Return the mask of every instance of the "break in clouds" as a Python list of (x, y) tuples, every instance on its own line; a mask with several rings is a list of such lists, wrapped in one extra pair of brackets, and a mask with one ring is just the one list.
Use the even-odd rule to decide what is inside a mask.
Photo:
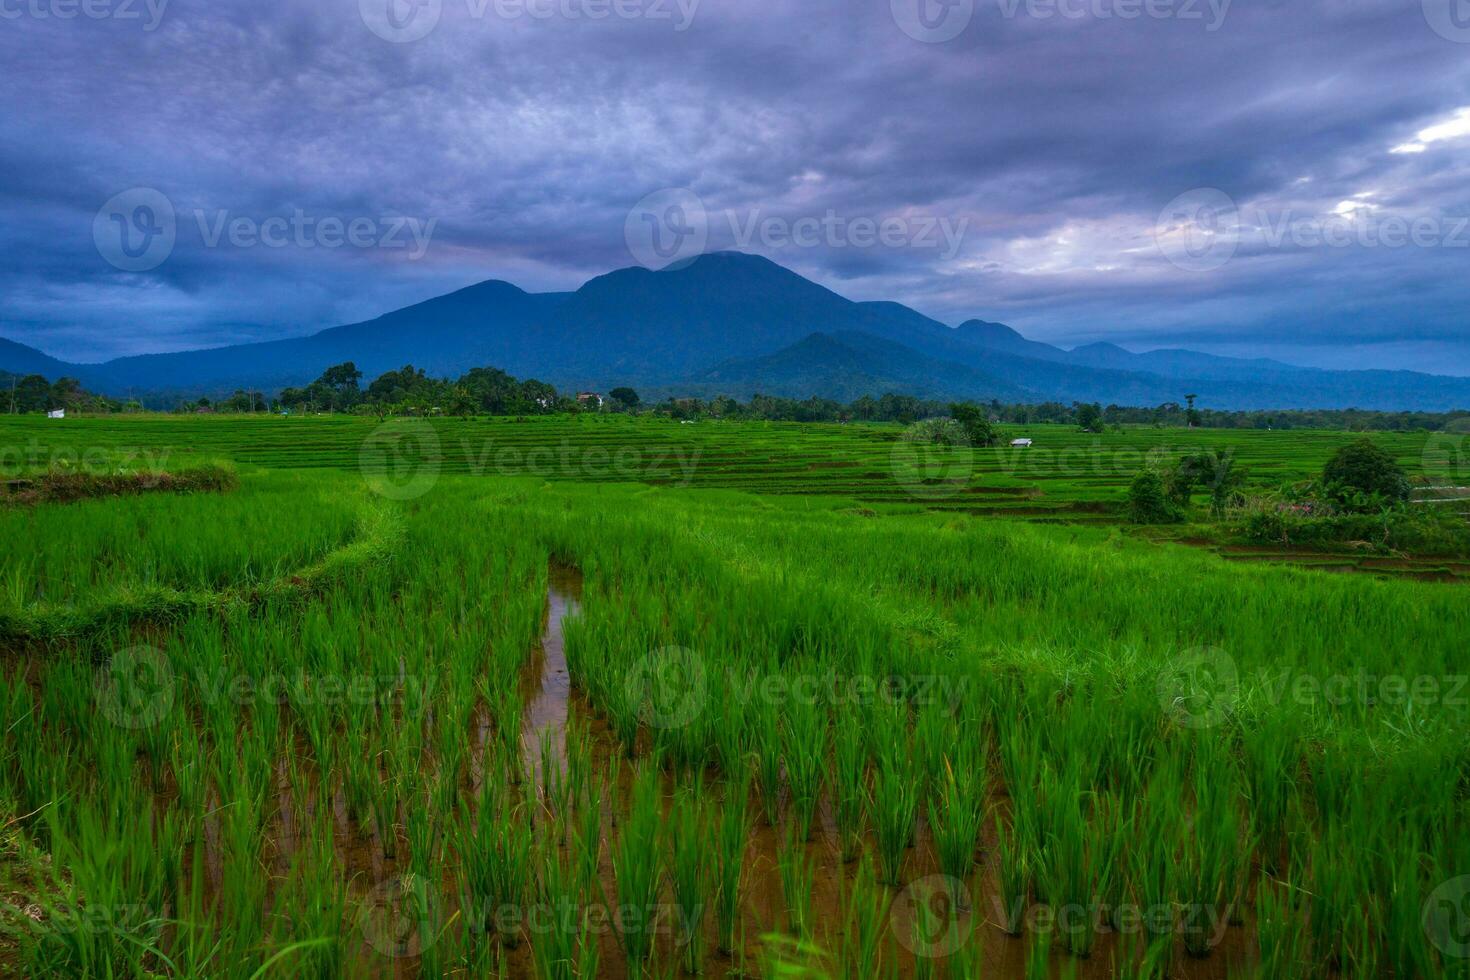
[[(640, 259), (627, 234), (634, 206), (655, 194), (696, 201), (706, 246), (759, 252), (854, 299), (895, 299), (951, 323), (979, 315), (1063, 345), (1108, 340), (1136, 349), (1171, 345), (1341, 367), (1398, 366), (1470, 375), (1465, 319), (1470, 300), (1470, 25), (1452, 0), (1264, 3), (1188, 0), (299, 0), (0, 0), (0, 48), (8, 89), (0, 121), (0, 335), (75, 361), (295, 335), (364, 318), (489, 277), (560, 290)], [(170, 222), (156, 209), (103, 213), (104, 204), (137, 189), (163, 198)], [(99, 248), (98, 225), (135, 243), (132, 256)]]

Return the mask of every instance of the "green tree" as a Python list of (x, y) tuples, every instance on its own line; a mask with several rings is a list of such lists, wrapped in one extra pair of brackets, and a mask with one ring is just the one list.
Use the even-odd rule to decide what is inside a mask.
[(1370, 511), (1407, 500), (1410, 494), (1410, 485), (1404, 470), (1390, 454), (1368, 438), (1361, 438), (1339, 449), (1324, 466), (1322, 481), (1329, 495), (1340, 505), (1353, 510)]
[(609, 392), (609, 398), (618, 406), (624, 410), (633, 410), (640, 404), (640, 398), (636, 391), (630, 387), (616, 387)]
[(1199, 395), (1190, 393), (1185, 395), (1187, 405), (1186, 414), (1187, 427), (1194, 428), (1200, 425), (1202, 420), (1200, 412), (1195, 407), (1195, 402)]
[(28, 375), (16, 382), (13, 389), (14, 403), (17, 411), (23, 413), (46, 411), (51, 405), (51, 385), (42, 375)]
[(964, 430), (972, 446), (989, 446), (996, 444), (997, 436), (989, 420), (988, 413), (979, 406), (968, 402), (950, 404), (950, 415)]
[(1100, 434), (1103, 430), (1103, 417), (1100, 405), (1093, 403), (1086, 403), (1077, 405), (1076, 412), (1076, 421), (1083, 431)]
[(1136, 476), (1129, 489), (1128, 506), (1131, 519), (1136, 523), (1145, 524), (1174, 523), (1181, 519), (1181, 513), (1169, 500), (1165, 490), (1164, 480), (1156, 470), (1145, 469)]

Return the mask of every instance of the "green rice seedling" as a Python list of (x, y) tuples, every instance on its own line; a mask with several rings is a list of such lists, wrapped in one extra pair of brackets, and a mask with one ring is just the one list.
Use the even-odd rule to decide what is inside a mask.
[(1310, 870), (1311, 911), (1308, 918), (1314, 954), (1323, 966), (1353, 976), (1367, 965), (1362, 941), (1371, 931), (1370, 906), (1363, 897), (1373, 895), (1362, 853), (1353, 845), (1353, 836), (1363, 831), (1361, 824), (1354, 826), (1343, 821), (1332, 821), (1323, 827), (1319, 838), (1313, 843)]
[(1135, 834), (1134, 812), (1117, 795), (1106, 793), (1096, 797), (1094, 808), (1093, 834), (1098, 846), (1098, 881), (1097, 890), (1101, 905), (1100, 912), (1106, 915), (1113, 928), (1120, 931), (1128, 928), (1126, 917), (1131, 896), (1131, 873), (1129, 865), (1129, 848), (1137, 845), (1138, 840)]
[(1022, 933), (1036, 872), (1036, 858), (1029, 842), (1030, 835), (1022, 828), (1016, 827), (1015, 818), (1007, 826), (997, 814), (995, 818), (996, 839), (996, 855), (1002, 914), (1002, 927), (1009, 935), (1018, 936)]
[(532, 833), (530, 822), (511, 804), (507, 790), (488, 780), (482, 787), (476, 806), (462, 804), (457, 829), (457, 851), (460, 863), (461, 906), (465, 913), (467, 927), (476, 935), (488, 935), (490, 928), (497, 928), (502, 943), (513, 948), (519, 943), (519, 929), (501, 927), (515, 921), (515, 916), (501, 913), (523, 909), (531, 879)]
[(143, 976), (157, 963), (166, 928), (163, 880), (149, 829), (82, 801), (62, 814), (57, 807), (48, 808), (41, 816), (48, 828), (53, 860), (33, 863), (30, 869), (44, 883), (39, 891), (45, 903), (40, 919), (20, 918), (22, 954), (26, 976)]
[(263, 911), (267, 906), (269, 876), (262, 864), (260, 851), (263, 838), (263, 800), (250, 794), (246, 788), (237, 784), (232, 791), (234, 798), (219, 811), (221, 866), (223, 870), (217, 907), (219, 916), (231, 924), (231, 939), (236, 950), (242, 952), (258, 945), (264, 933)]
[(574, 713), (568, 719), (565, 741), (566, 805), (575, 808), (585, 807), (594, 795), (594, 780), (592, 750), (592, 735), (587, 722)]
[(913, 840), (919, 801), (919, 791), (906, 747), (901, 744), (892, 744), (885, 749), (879, 760), (875, 780), (870, 817), (878, 848), (880, 877), (884, 884), (899, 885), (904, 853)]
[(778, 850), (778, 867), (786, 909), (788, 926), (794, 936), (808, 940), (813, 936), (812, 898), (815, 876), (815, 858), (808, 853), (807, 847), (797, 828), (789, 825)]
[(891, 905), (890, 893), (879, 886), (874, 875), (871, 861), (865, 853), (859, 864), (851, 885), (844, 896), (846, 907), (840, 960), (844, 976), (858, 980), (878, 975), (884, 937), (887, 927)]
[(1279, 884), (1269, 879), (1262, 879), (1256, 893), (1256, 934), (1260, 953), (1259, 974), (1262, 980), (1293, 980), (1309, 972), (1309, 951), (1304, 908), (1293, 897), (1291, 887)]
[(1229, 903), (1234, 901), (1240, 867), (1239, 853), (1245, 842), (1231, 778), (1231, 765), (1212, 741), (1201, 741), (1195, 762), (1194, 803), (1177, 880), (1185, 949), (1193, 957), (1207, 956), (1217, 938), (1217, 929), (1229, 920)]
[(613, 848), (613, 864), (621, 913), (618, 934), (627, 962), (630, 975), (642, 975), (654, 946), (658, 897), (663, 877), (663, 863), (660, 851), (660, 827), (663, 819), (658, 771), (654, 765), (647, 762), (640, 765), (634, 776), (628, 810)]
[(756, 698), (746, 716), (751, 725), (750, 742), (754, 754), (756, 779), (766, 820), (769, 826), (776, 826), (780, 813), (782, 742), (777, 705), (770, 698)]
[(632, 760), (636, 756), (641, 719), (645, 711), (643, 693), (637, 685), (619, 681), (609, 680), (596, 685), (606, 689), (607, 697), (595, 699), (604, 708), (610, 726), (623, 748), (625, 757)]
[(1300, 750), (1296, 732), (1284, 712), (1264, 712), (1261, 717), (1240, 726), (1241, 753), (1252, 822), (1259, 837), (1259, 850), (1263, 868), (1268, 874), (1278, 873), (1284, 866), (1288, 819), (1292, 812)]
[(561, 755), (556, 746), (556, 734), (549, 726), (539, 731), (539, 763), (540, 795), (544, 809), (554, 817), (565, 817), (570, 809), (573, 783)]
[(602, 841), (602, 809), (603, 795), (601, 787), (589, 783), (578, 811), (578, 824), (573, 840), (579, 859), (579, 873), (582, 887), (590, 891), (598, 883)]
[[(959, 770), (947, 764), (936, 792), (930, 797), (929, 820), (941, 871), (947, 876), (963, 884), (970, 880), (975, 864), (977, 850), (984, 819), (984, 773), (972, 759), (962, 762)], [(968, 889), (957, 889), (953, 904), (957, 911), (963, 906)]]
[(210, 767), (205, 747), (197, 737), (181, 733), (174, 738), (172, 753), (172, 770), (177, 793), (177, 811), (181, 816), (186, 838), (191, 842), (198, 831), (199, 821), (203, 813)]
[(1051, 945), (1051, 934), (1047, 931), (1042, 931), (1033, 936), (1028, 950), (1025, 971), (1025, 980), (1050, 980), (1050, 969), (1049, 965)]
[(1113, 975), (1121, 980), (1168, 980), (1173, 942), (1173, 936), (1160, 936), (1146, 942), (1140, 941), (1137, 933), (1127, 933), (1114, 952)]
[(697, 779), (688, 786), (681, 787), (676, 794), (670, 817), (672, 848), (669, 874), (679, 915), (679, 944), (682, 950), (684, 970), (692, 975), (702, 972), (703, 952), (702, 923), (711, 898), (713, 882), (712, 854), (709, 849), (709, 836), (712, 829), (708, 807)]
[(399, 824), (399, 803), (400, 781), (392, 777), (379, 779), (372, 788), (371, 807), (373, 825), (380, 849), (384, 857), (391, 860), (396, 859), (398, 852)]
[(833, 755), (834, 769), (832, 784), (833, 812), (838, 836), (840, 857), (845, 864), (855, 860), (861, 852), (863, 821), (869, 805), (867, 782), (867, 753), (861, 716), (856, 711), (843, 711), (836, 718)]
[(1185, 790), (1177, 758), (1171, 754), (1158, 764), (1140, 803), (1135, 825), (1138, 829), (1136, 840), (1149, 843), (1128, 849), (1128, 868), (1134, 899), (1142, 910), (1145, 929), (1153, 936), (1172, 936), (1175, 930), (1176, 914), (1176, 884), (1181, 874), (1179, 863), (1179, 837), (1187, 819), (1183, 806)]
[(963, 948), (951, 956), (946, 964), (947, 976), (952, 980), (981, 980), (985, 977), (984, 960), (984, 947), (981, 941), (975, 939), (968, 943), (968, 948)]
[(738, 777), (726, 783), (725, 799), (715, 831), (716, 875), (714, 893), (716, 917), (720, 951), (728, 955), (736, 948), (736, 931), (740, 921), (740, 903), (750, 822), (748, 810), (749, 776), (742, 772)]
[(555, 842), (543, 839), (537, 847), (537, 896), (543, 907), (549, 914), (545, 917), (546, 927), (538, 931), (532, 940), (532, 953), (537, 977), (543, 980), (585, 980), (596, 976), (599, 964), (598, 937), (583, 909), (588, 899), (585, 877), (580, 868), (580, 857), (574, 854), (565, 860)]
[(735, 696), (733, 691), (717, 689), (720, 696), (716, 703), (716, 715), (713, 726), (712, 737), (716, 759), (726, 780), (737, 780), (749, 765), (747, 736), (748, 732), (745, 702)]
[(801, 839), (809, 840), (822, 785), (823, 772), (827, 762), (827, 717), (825, 707), (810, 699), (796, 698), (788, 705), (783, 724), (784, 743), (782, 752), (790, 793), (791, 815)]
[(913, 738), (915, 747), (916, 769), (922, 780), (924, 798), (929, 799), (941, 792), (951, 761), (960, 742), (960, 734), (946, 705), (931, 699), (920, 706), (915, 715)]
[(1046, 893), (1056, 915), (1062, 946), (1075, 957), (1089, 956), (1096, 937), (1096, 923), (1101, 867), (1100, 853), (1108, 844), (1098, 838), (1089, 822), (1090, 795), (1082, 791), (1079, 772), (1070, 766), (1049, 787), (1047, 797), (1051, 804), (1050, 825), (1047, 837), (1043, 877), (1047, 880)]
[(347, 970), (347, 950), (340, 934), (342, 924), (347, 918), (347, 892), (327, 828), (320, 825), (314, 828), (317, 832), (303, 835), (306, 844), (293, 855), (291, 873), (276, 903), (282, 914), (274, 918), (277, 930), (270, 944), (280, 951), (300, 942), (302, 948), (289, 959), (293, 976), (327, 979), (342, 976)]
[(442, 845), (440, 811), (433, 805), (431, 793), (425, 792), (415, 800), (410, 800), (405, 811), (405, 831), (409, 846), (409, 865), (414, 873), (428, 877), (433, 868), (440, 866), (439, 859)]

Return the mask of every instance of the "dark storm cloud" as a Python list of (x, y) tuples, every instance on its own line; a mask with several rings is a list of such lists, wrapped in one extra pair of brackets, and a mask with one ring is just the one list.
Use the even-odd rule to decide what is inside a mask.
[[(1457, 245), (1452, 219), (1470, 214), (1470, 135), (1418, 135), (1470, 106), (1470, 45), (1439, 34), (1418, 2), (1259, 3), (1188, 0), (975, 0), (973, 16), (951, 40), (927, 44), (901, 29), (905, 0), (425, 0), (439, 21), (425, 37), (401, 43), (381, 37), (387, 0), (174, 0), (132, 4), (141, 20), (118, 15), (119, 0), (74, 0), (101, 16), (55, 17), (71, 0), (0, 0), (0, 52), (9, 85), (0, 126), (0, 334), (76, 360), (286, 335), (362, 318), (488, 277), (557, 290), (633, 261), (623, 235), (630, 207), (664, 188), (690, 188), (708, 213), (711, 246), (757, 250), (856, 299), (896, 298), (949, 322), (983, 315), (1060, 344), (1107, 339), (1137, 348), (1187, 344), (1238, 353), (1279, 351), (1320, 363), (1400, 364), (1470, 371), (1465, 335), (1470, 248)], [(177, 212), (177, 241), (160, 265), (132, 272), (103, 260), (92, 235), (99, 207), (138, 186), (158, 190)], [(1179, 268), (1154, 239), (1161, 208), (1201, 186), (1226, 192), (1239, 230), (1229, 261), (1209, 268)], [(1434, 244), (1316, 243), (1305, 232), (1349, 217), (1376, 230), (1396, 219), (1437, 221)], [(906, 229), (892, 244), (860, 245), (864, 226), (889, 221)], [(416, 222), (424, 248), (384, 243), (393, 222)], [(926, 242), (920, 232), (931, 223), (952, 233)], [(356, 242), (330, 245), (358, 220)], [(236, 219), (256, 234), (232, 237)]]

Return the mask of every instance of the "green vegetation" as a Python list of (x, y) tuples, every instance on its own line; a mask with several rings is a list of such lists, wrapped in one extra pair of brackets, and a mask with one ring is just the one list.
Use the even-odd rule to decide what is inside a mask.
[[(1210, 513), (1221, 448), (1247, 501), (1317, 476), (1346, 434), (1027, 430), (1060, 453), (1047, 463), (1000, 446), (938, 447), (971, 464), (915, 491), (893, 454), (907, 448), (900, 426), (690, 425), (621, 416), (510, 422), (115, 418), (53, 428), (15, 419), (8, 440), (48, 459), (94, 447), (234, 459), (239, 483), (226, 493), (118, 496), (3, 510), (10, 630), (0, 635), (0, 808), (6, 965), (19, 975), (143, 977), (400, 976), (722, 976), (792, 962), (831, 976), (1051, 976), (1077, 969), (1077, 957), (1124, 977), (1464, 977), (1459, 881), (1470, 869), (1463, 773), (1470, 764), (1462, 644), (1470, 619), (1461, 586), (1238, 563), (1123, 529), (1128, 488), (1145, 465), (1167, 504), (1170, 465), (1204, 474), (1179, 506), (1197, 529)], [(581, 589), (560, 650), (541, 638), (553, 565), (580, 570)], [(1414, 476), (1438, 464), (1419, 436), (1377, 440)], [(475, 471), (486, 440), (521, 452), (521, 472)], [(428, 431), (439, 444), (393, 456), (380, 440)], [(634, 447), (648, 455), (626, 474), (587, 460)], [(161, 590), (184, 597), (157, 616), (125, 604)], [(552, 452), (544, 472), (524, 462), (535, 448)], [(684, 480), (673, 450), (699, 460)], [(1230, 498), (1222, 534), (1243, 508)]]
[(1410, 484), (1404, 470), (1390, 454), (1372, 440), (1360, 439), (1338, 450), (1323, 468), (1322, 481), (1328, 492), (1340, 505), (1356, 511), (1370, 511), (1380, 509), (1382, 504), (1402, 503), (1410, 497)]

